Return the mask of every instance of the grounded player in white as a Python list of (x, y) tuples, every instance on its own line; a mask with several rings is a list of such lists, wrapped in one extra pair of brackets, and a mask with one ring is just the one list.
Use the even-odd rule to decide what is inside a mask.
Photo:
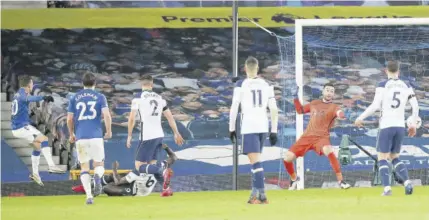
[(275, 145), (277, 141), (278, 111), (274, 94), (274, 88), (268, 84), (265, 80), (257, 77), (259, 67), (257, 58), (249, 57), (245, 63), (245, 67), (247, 78), (241, 81), (238, 81), (233, 93), (232, 105), (230, 109), (230, 118), (229, 125), (230, 137), (232, 142), (236, 142), (236, 121), (238, 112), (240, 107), (242, 116), (241, 127), (243, 153), (247, 155), (252, 166), (252, 191), (248, 203), (253, 204), (264, 204), (269, 203), (265, 194), (264, 179), (264, 174), (261, 159), (260, 157), (266, 137), (269, 131), (269, 121), (267, 111), (267, 106), (271, 114), (271, 126), (270, 141), (271, 145)]
[(167, 106), (167, 102), (158, 94), (152, 91), (153, 85), (153, 78), (149, 75), (143, 76), (141, 81), (142, 85), (142, 92), (137, 94), (132, 101), (131, 111), (128, 122), (128, 130), (127, 147), (130, 148), (132, 139), (132, 132), (135, 125), (135, 118), (138, 112), (142, 123), (141, 130), (140, 143), (136, 152), (135, 163), (135, 172), (142, 174), (153, 174), (157, 180), (163, 187), (163, 191), (160, 196), (168, 196), (172, 195), (172, 191), (169, 186), (172, 173), (172, 171), (169, 167), (170, 164), (163, 162), (161, 167), (156, 165), (158, 156), (158, 154), (162, 148), (162, 143), (164, 135), (161, 118), (163, 114), (166, 118), (174, 134), (174, 139), (177, 145), (182, 145), (184, 141), (177, 128), (176, 123), (171, 112)]
[(93, 160), (94, 172), (94, 196), (98, 196), (102, 191), (101, 179), (105, 171), (104, 166), (104, 159), (105, 155), (104, 150), (104, 145), (102, 123), (102, 116), (103, 114), (106, 131), (104, 138), (109, 140), (112, 136), (111, 126), (112, 121), (107, 102), (106, 97), (95, 90), (96, 79), (93, 73), (86, 73), (83, 77), (83, 83), (84, 89), (78, 92), (70, 99), (68, 108), (67, 125), (70, 136), (70, 143), (76, 142), (76, 145), (78, 153), (78, 159), (81, 165), (81, 172), (80, 179), (87, 195), (86, 204), (93, 204), (93, 196), (91, 192), (91, 177), (89, 173), (90, 169), (90, 160)]
[(390, 175), (388, 161), (390, 159), (397, 175), (404, 181), (405, 193), (409, 196), (413, 191), (413, 187), (409, 179), (407, 169), (404, 163), (399, 160), (400, 152), (405, 132), (405, 111), (406, 103), (409, 101), (412, 107), (412, 118), (414, 118), (414, 125), (410, 126), (408, 130), (410, 138), (416, 134), (416, 126), (419, 110), (419, 106), (412, 87), (407, 83), (399, 79), (399, 63), (395, 61), (388, 61), (386, 73), (389, 79), (378, 84), (373, 102), (355, 121), (355, 125), (359, 127), (363, 127), (363, 120), (379, 109), (381, 110), (381, 115), (379, 123), (379, 133), (377, 141), (378, 160), (379, 166), (379, 171), (384, 189), (383, 196), (390, 196), (392, 193), (389, 177)]
[(14, 137), (23, 140), (28, 144), (32, 144), (34, 148), (31, 158), (32, 164), (32, 174), (30, 174), (30, 178), (38, 184), (43, 186), (39, 173), (40, 153), (42, 152), (49, 166), (49, 173), (63, 173), (66, 172), (56, 167), (52, 158), (52, 151), (48, 143), (48, 138), (34, 127), (30, 125), (30, 118), (28, 112), (28, 106), (30, 102), (38, 102), (43, 100), (46, 102), (52, 102), (55, 100), (50, 96), (32, 96), (30, 95), (33, 88), (33, 82), (30, 76), (25, 75), (19, 78), (19, 84), (20, 88), (13, 98), (12, 105), (11, 121), (12, 133)]

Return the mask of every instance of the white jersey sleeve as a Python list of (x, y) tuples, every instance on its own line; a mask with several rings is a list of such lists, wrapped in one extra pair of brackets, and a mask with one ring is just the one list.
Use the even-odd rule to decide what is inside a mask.
[(418, 119), (417, 119), (419, 112), (419, 107), (418, 102), (413, 89), (411, 86), (409, 89), (409, 95), (408, 100), (412, 108), (412, 114), (413, 120), (416, 124)]
[(232, 106), (231, 104), (229, 119), (230, 117), (229, 126), (229, 131), (231, 132), (236, 130), (236, 122), (237, 116), (239, 109), (241, 101), (241, 88), (239, 87), (235, 87), (233, 93)]

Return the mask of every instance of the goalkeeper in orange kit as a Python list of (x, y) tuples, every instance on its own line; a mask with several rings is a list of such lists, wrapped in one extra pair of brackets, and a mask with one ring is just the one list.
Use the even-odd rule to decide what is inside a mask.
[(284, 158), (284, 164), (285, 168), (289, 174), (291, 179), (289, 190), (296, 190), (299, 179), (299, 176), (295, 173), (293, 161), (298, 157), (304, 156), (308, 151), (313, 150), (319, 155), (324, 155), (328, 158), (337, 178), (340, 188), (347, 189), (351, 187), (350, 184), (346, 183), (343, 178), (340, 165), (332, 149), (329, 136), (329, 130), (333, 125), (336, 118), (342, 120), (346, 119), (344, 113), (338, 105), (332, 103), (335, 91), (333, 84), (325, 84), (323, 88), (323, 98), (320, 100), (314, 100), (308, 104), (302, 106), (298, 98), (295, 97), (294, 102), (297, 113), (300, 114), (310, 113), (311, 115), (309, 123), (303, 135), (298, 139), (296, 143), (291, 146)]

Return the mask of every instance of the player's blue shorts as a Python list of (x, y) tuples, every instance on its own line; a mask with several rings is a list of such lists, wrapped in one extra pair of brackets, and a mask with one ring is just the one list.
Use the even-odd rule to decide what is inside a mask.
[(157, 160), (159, 154), (162, 148), (162, 144), (163, 138), (157, 138), (153, 139), (141, 141), (137, 149), (135, 159), (136, 161), (145, 162), (149, 163), (152, 160)]
[(404, 127), (390, 127), (388, 128), (380, 129), (377, 141), (377, 151), (381, 153), (400, 153), (401, 148), (403, 140), (405, 135), (405, 131)]
[(254, 153), (261, 153), (263, 148), (264, 142), (267, 136), (267, 134), (265, 133), (256, 133), (252, 134), (243, 134), (242, 136), (242, 140), (243, 154)]

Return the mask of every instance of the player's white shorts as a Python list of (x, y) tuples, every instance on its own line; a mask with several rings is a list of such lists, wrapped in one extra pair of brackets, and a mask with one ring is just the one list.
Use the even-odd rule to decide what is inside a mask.
[(42, 135), (42, 133), (34, 127), (30, 125), (27, 125), (19, 129), (13, 130), (12, 131), (13, 136), (17, 138), (22, 139), (29, 143), (33, 143), (37, 136)]
[(76, 142), (76, 147), (78, 154), (78, 159), (80, 163), (87, 163), (91, 160), (95, 161), (96, 162), (100, 162), (104, 161), (105, 154), (104, 151), (104, 140), (101, 138), (94, 138), (92, 139), (81, 139)]

